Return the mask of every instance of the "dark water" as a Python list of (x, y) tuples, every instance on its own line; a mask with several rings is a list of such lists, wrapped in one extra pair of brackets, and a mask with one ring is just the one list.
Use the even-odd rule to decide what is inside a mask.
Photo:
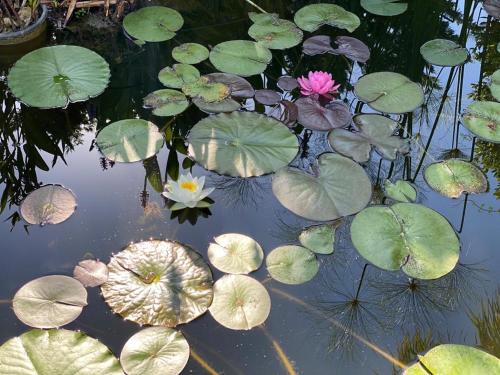
[[(354, 34), (371, 48), (372, 56), (365, 68), (366, 72), (397, 71), (422, 84), (430, 96), (426, 106), (409, 118), (414, 138), (425, 146), (433, 125), (437, 124), (423, 165), (451, 154), (471, 158), (489, 175), (489, 192), (450, 200), (429, 190), (417, 168), (423, 151), (414, 145), (411, 155), (391, 163), (374, 157), (365, 167), (373, 179), (377, 200), (377, 185), (387, 177), (414, 178), (419, 191), (419, 202), (445, 215), (459, 233), (462, 246), (460, 263), (452, 273), (436, 281), (410, 280), (402, 274), (382, 271), (366, 265), (350, 244), (347, 218), (337, 234), (334, 255), (321, 257), (321, 269), (315, 280), (300, 286), (288, 286), (268, 280), (273, 306), (265, 327), (243, 332), (224, 329), (209, 314), (181, 327), (192, 347), (218, 374), (287, 374), (272, 341), (278, 343), (299, 374), (387, 374), (397, 369), (395, 362), (408, 363), (416, 359), (415, 354), (443, 342), (475, 345), (500, 356), (498, 270), (500, 263), (499, 209), (500, 147), (476, 141), (463, 127), (457, 125), (460, 112), (475, 98), (488, 98), (490, 94), (483, 81), (499, 67), (499, 55), (495, 48), (500, 36), (499, 23), (487, 19), (483, 10), (474, 1), (414, 0), (405, 14), (388, 19), (364, 14), (357, 0), (335, 2), (360, 16), (362, 24)], [(218, 188), (211, 196), (215, 201), (209, 216), (171, 218), (159, 193), (147, 182), (148, 169), (142, 163), (109, 165), (92, 144), (97, 130), (116, 120), (138, 116), (164, 127), (169, 119), (156, 118), (142, 107), (142, 97), (161, 87), (156, 77), (159, 69), (172, 64), (171, 49), (181, 42), (196, 42), (211, 46), (230, 39), (246, 39), (249, 22), (245, 13), (253, 9), (240, 0), (210, 1), (159, 1), (182, 12), (186, 22), (174, 41), (138, 47), (125, 38), (119, 26), (105, 27), (100, 18), (90, 15), (72, 23), (67, 31), (51, 31), (47, 44), (74, 44), (91, 48), (105, 57), (112, 67), (112, 79), (109, 88), (97, 99), (62, 110), (34, 110), (18, 104), (6, 89), (5, 79), (0, 80), (0, 136), (2, 209), (0, 235), (0, 343), (29, 329), (15, 318), (8, 302), (19, 287), (31, 279), (50, 274), (71, 274), (75, 264), (89, 253), (105, 261), (131, 242), (151, 238), (167, 238), (190, 244), (204, 255), (213, 236), (236, 231), (254, 237), (267, 252), (278, 246), (293, 242), (306, 222), (284, 209), (270, 191), (270, 177), (235, 179), (215, 175), (195, 166), (192, 173), (208, 175), (209, 184)], [(25, 227), (16, 214), (20, 200), (30, 191), (45, 183), (60, 183), (73, 190), (78, 198), (78, 210), (67, 222), (53, 227)], [(362, 73), (356, 66), (351, 74), (346, 60), (331, 56), (300, 59), (299, 48), (276, 53), (263, 79), (257, 75), (249, 79), (255, 87), (276, 87), (276, 80), (285, 70), (297, 77), (310, 70), (329, 70), (342, 85), (342, 95), (355, 110), (352, 85)], [(66, 328), (81, 330), (105, 343), (118, 355), (124, 343), (139, 327), (112, 314), (95, 288), (89, 291), (89, 304), (80, 317)], [(474, 59), (459, 70), (428, 68), (418, 50), (425, 41), (444, 37), (466, 43)], [(175, 174), (185, 157), (185, 144), (178, 138), (205, 115), (193, 107), (170, 123), (173, 137), (157, 156), (160, 172)], [(324, 134), (311, 134), (296, 165), (307, 167), (316, 155), (328, 149)], [(286, 18), (309, 1), (258, 1), (261, 6)], [(183, 374), (209, 373), (192, 357)], [(3, 56), (0, 77), (6, 74), (12, 57)], [(334, 36), (347, 34), (332, 27), (319, 31)], [(267, 278), (265, 267), (252, 275), (261, 281)], [(212, 72), (208, 63), (199, 65), (202, 72)]]

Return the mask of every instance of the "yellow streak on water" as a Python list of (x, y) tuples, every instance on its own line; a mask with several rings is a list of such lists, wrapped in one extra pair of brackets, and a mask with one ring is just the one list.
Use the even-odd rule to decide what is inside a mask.
[(211, 375), (220, 375), (217, 371), (210, 366), (204, 359), (193, 350), (191, 348), (191, 350), (190, 354), (195, 361), (198, 362), (199, 365)]
[(271, 342), (283, 366), (287, 372), (288, 375), (298, 375), (294, 368), (293, 364), (287, 356), (285, 352), (280, 345), (271, 335), (264, 326), (260, 326), (260, 327), (266, 336)]

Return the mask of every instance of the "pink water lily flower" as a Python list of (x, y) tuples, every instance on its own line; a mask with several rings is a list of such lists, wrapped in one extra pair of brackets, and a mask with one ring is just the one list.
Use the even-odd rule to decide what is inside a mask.
[(306, 96), (315, 95), (323, 95), (321, 96), (331, 97), (332, 94), (338, 93), (338, 89), (341, 84), (337, 84), (330, 73), (319, 71), (314, 72), (312, 71), (308, 73), (308, 79), (303, 76), (297, 79), (300, 86), (300, 90), (302, 95)]

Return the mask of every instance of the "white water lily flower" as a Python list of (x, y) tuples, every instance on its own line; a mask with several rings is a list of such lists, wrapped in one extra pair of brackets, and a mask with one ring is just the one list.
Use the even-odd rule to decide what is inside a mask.
[(205, 182), (205, 176), (199, 177), (194, 177), (189, 173), (184, 175), (180, 175), (177, 181), (173, 181), (165, 185), (166, 190), (161, 194), (171, 200), (177, 202), (171, 209), (193, 208), (199, 206), (199, 202), (205, 198), (215, 190), (214, 188), (203, 189)]

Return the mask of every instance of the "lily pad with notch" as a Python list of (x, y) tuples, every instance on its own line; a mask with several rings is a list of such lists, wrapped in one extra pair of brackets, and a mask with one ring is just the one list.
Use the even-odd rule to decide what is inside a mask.
[(108, 279), (109, 272), (106, 264), (97, 260), (91, 259), (87, 259), (79, 262), (75, 267), (73, 273), (74, 278), (82, 283), (86, 287), (96, 287), (101, 285), (105, 283)]
[(357, 15), (354, 14), (335, 4), (326, 4), (313, 4), (305, 6), (300, 9), (295, 13), (294, 20), (297, 26), (306, 31), (311, 32), (318, 30), (321, 26), (326, 25), (348, 30), (350, 32), (352, 32), (360, 26), (360, 20)]
[(184, 85), (193, 83), (199, 80), (200, 76), (200, 73), (197, 68), (191, 65), (187, 64), (175, 64), (171, 67), (167, 67), (162, 69), (159, 73), (158, 78), (161, 83), (165, 86), (171, 88), (182, 88)]
[(231, 97), (244, 98), (250, 98), (254, 96), (255, 92), (251, 84), (245, 79), (239, 76), (234, 74), (224, 73), (211, 73), (203, 76), (211, 83), (220, 83), (225, 85), (229, 87)]
[(410, 182), (403, 180), (398, 180), (393, 183), (389, 180), (384, 180), (384, 190), (386, 197), (387, 197), (395, 201), (402, 202), (411, 203), (416, 201), (417, 197), (417, 191), (415, 187)]
[(172, 39), (178, 30), (182, 28), (184, 21), (182, 15), (175, 10), (167, 7), (159, 6), (148, 6), (130, 13), (123, 19), (123, 27), (127, 34), (136, 39), (145, 42), (160, 42)]
[(370, 58), (370, 50), (367, 45), (358, 39), (348, 36), (338, 36), (335, 40), (336, 45), (337, 43), (337, 48), (333, 49), (330, 52), (337, 55), (342, 55), (351, 60), (361, 63), (366, 63)]
[(303, 36), (303, 32), (292, 22), (284, 19), (280, 19), (278, 14), (270, 13), (258, 13), (250, 12), (249, 17), (255, 23), (249, 28), (248, 32), (249, 36), (269, 49), (286, 49), (291, 48), (301, 43)]
[(289, 245), (276, 248), (269, 253), (266, 258), (266, 266), (269, 273), (272, 278), (282, 283), (293, 285), (303, 284), (311, 280), (317, 273), (319, 269), (319, 264), (315, 254), (311, 251), (301, 246)]
[(496, 143), (500, 143), (500, 103), (487, 101), (479, 101), (471, 104), (465, 111), (463, 118), (463, 125), (475, 135), (488, 142)]
[(331, 40), (330, 36), (326, 35), (315, 35), (305, 40), (303, 44), (303, 53), (307, 55), (312, 56), (329, 53), (333, 53), (334, 49), (331, 44)]
[(152, 92), (143, 99), (145, 109), (146, 108), (153, 108), (153, 114), (157, 116), (174, 116), (183, 112), (188, 108), (189, 102), (186, 97), (183, 93), (176, 90), (166, 89), (163, 89)]
[(327, 106), (323, 107), (317, 99), (310, 97), (302, 97), (294, 102), (298, 109), (298, 122), (305, 127), (312, 130), (327, 131), (337, 128), (345, 127), (351, 123), (352, 117), (348, 107), (342, 102), (330, 102)]
[(394, 16), (402, 14), (408, 9), (408, 3), (402, 2), (399, 0), (361, 0), (361, 6), (367, 11), (373, 14), (383, 16)]
[(208, 103), (213, 103), (222, 101), (230, 96), (230, 88), (228, 85), (218, 82), (211, 82), (208, 77), (202, 76), (199, 80), (193, 83), (187, 84), (182, 87), (182, 90), (184, 94), (193, 98), (198, 98)]
[(209, 50), (204, 46), (200, 44), (196, 43), (184, 43), (172, 49), (172, 57), (177, 61), (184, 64), (197, 64), (205, 60), (209, 57)]
[(467, 49), (462, 47), (453, 41), (444, 39), (435, 39), (425, 43), (420, 49), (420, 52), (424, 59), (430, 64), (439, 66), (450, 67), (464, 64), (468, 58), (469, 54)]
[(299, 240), (301, 245), (315, 253), (320, 254), (328, 255), (333, 253), (334, 249), (334, 245), (335, 233), (336, 229), (340, 226), (342, 222), (340, 219), (331, 224), (314, 225), (304, 229), (299, 236)]
[(278, 79), (277, 86), (281, 89), (285, 91), (291, 91), (298, 87), (299, 86), (296, 78), (289, 76), (283, 76)]
[(208, 257), (211, 263), (219, 270), (226, 273), (235, 274), (247, 274), (256, 270), (261, 266), (264, 256), (261, 246), (253, 239), (244, 235), (236, 233), (229, 233), (215, 237), (214, 242), (209, 245), (208, 252)]

